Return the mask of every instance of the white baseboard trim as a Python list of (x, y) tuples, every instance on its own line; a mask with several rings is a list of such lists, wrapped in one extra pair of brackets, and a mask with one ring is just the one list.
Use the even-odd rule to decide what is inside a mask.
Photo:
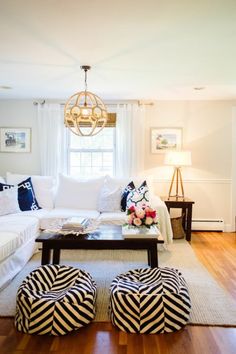
[(206, 226), (200, 225), (199, 224), (196, 226), (192, 225), (192, 229), (193, 233), (195, 231), (217, 231), (215, 232), (219, 231), (222, 232), (220, 231), (227, 232), (235, 232), (236, 230), (235, 231), (232, 224), (224, 224), (223, 230), (218, 229), (214, 227), (214, 225), (211, 226), (210, 224)]
[(235, 232), (235, 230), (232, 224), (225, 224), (224, 231), (225, 232)]
[(224, 220), (222, 219), (211, 219), (213, 218), (207, 219), (202, 218), (200, 219), (193, 219), (192, 222), (192, 230), (195, 231), (201, 230), (202, 231), (224, 231), (225, 227)]

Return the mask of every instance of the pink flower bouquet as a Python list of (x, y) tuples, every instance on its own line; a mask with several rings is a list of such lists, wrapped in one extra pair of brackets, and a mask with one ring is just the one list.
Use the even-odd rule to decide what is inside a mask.
[(144, 226), (148, 228), (149, 228), (153, 225), (157, 225), (158, 224), (157, 211), (148, 206), (144, 205), (141, 207), (136, 207), (133, 205), (127, 209), (127, 224), (131, 226), (139, 227), (143, 227)]

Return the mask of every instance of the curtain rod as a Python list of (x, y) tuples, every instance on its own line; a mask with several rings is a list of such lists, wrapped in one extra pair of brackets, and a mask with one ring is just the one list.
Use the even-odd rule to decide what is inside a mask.
[[(118, 104), (132, 104), (136, 103), (139, 105), (144, 105), (151, 106), (155, 104), (151, 101), (143, 100), (120, 100), (122, 101), (117, 100), (113, 100), (111, 101), (105, 101), (103, 102), (107, 105), (114, 105), (114, 106)], [(45, 100), (45, 99), (41, 101), (35, 101), (34, 100), (33, 105), (37, 105), (41, 104), (41, 105), (53, 103), (57, 103), (63, 106), (64, 106), (66, 102), (60, 102), (57, 100)]]

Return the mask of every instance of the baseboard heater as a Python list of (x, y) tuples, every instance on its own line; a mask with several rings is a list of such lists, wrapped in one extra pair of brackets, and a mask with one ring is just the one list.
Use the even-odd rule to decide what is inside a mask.
[(192, 220), (192, 230), (195, 231), (224, 231), (224, 220), (222, 219), (194, 219), (196, 220)]

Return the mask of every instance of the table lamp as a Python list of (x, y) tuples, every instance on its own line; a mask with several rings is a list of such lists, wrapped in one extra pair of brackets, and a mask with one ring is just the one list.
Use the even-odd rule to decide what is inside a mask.
[[(174, 166), (174, 170), (173, 174), (169, 191), (168, 197), (184, 198), (184, 191), (182, 178), (181, 171), (181, 167), (184, 166), (190, 166), (191, 164), (191, 152), (189, 151), (171, 151), (166, 153), (164, 163), (166, 165)], [(175, 182), (176, 187), (175, 188), (175, 195), (171, 194), (174, 182)], [(180, 188), (180, 193), (179, 191)]]

